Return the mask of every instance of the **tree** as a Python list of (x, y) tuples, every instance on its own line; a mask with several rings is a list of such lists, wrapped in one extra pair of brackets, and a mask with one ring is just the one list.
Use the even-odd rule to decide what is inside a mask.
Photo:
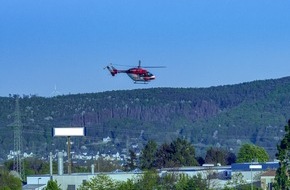
[(229, 190), (233, 190), (237, 189), (237, 186), (242, 187), (246, 186), (247, 182), (244, 178), (245, 177), (241, 174), (243, 173), (236, 173), (231, 176), (231, 180), (227, 181), (226, 186), (226, 188), (224, 189)]
[(198, 165), (198, 164), (195, 158), (195, 150), (193, 146), (187, 141), (183, 139), (178, 138), (170, 144), (173, 151), (172, 158), (173, 161), (179, 166), (193, 166)]
[(189, 176), (185, 175), (180, 175), (180, 177), (179, 181), (175, 184), (174, 189), (179, 190), (186, 190), (190, 188), (188, 186)]
[(196, 176), (192, 176), (189, 181), (189, 189), (195, 190), (208, 189), (209, 189), (208, 185), (205, 179), (203, 179), (201, 174), (197, 174)]
[(21, 190), (22, 188), (22, 183), (20, 179), (10, 174), (8, 171), (4, 170), (1, 169), (0, 172), (0, 190), (10, 190), (8, 189), (15, 190)]
[[(23, 160), (25, 162), (23, 162), (25, 170), (25, 174), (28, 175), (41, 174), (45, 174), (49, 172), (49, 163), (45, 161), (41, 160), (37, 158), (31, 157), (33, 158), (27, 158)], [(9, 160), (4, 163), (6, 169), (10, 170), (13, 170), (13, 160)], [(54, 170), (56, 170), (57, 169), (56, 164), (53, 164)]]
[(156, 171), (154, 171), (150, 170), (152, 171), (147, 171), (140, 175), (138, 177), (135, 181), (136, 188), (139, 190), (150, 190), (157, 189), (158, 185), (159, 187), (158, 180), (159, 182), (159, 177)]
[(156, 166), (157, 168), (168, 167), (174, 167), (176, 166), (174, 162), (171, 159), (173, 152), (173, 151), (170, 145), (166, 143), (163, 143), (159, 148), (156, 154)]
[(44, 161), (37, 158), (27, 158), (24, 160), (24, 164), (25, 172), (27, 175), (40, 174), (44, 174), (49, 172), (49, 163)]
[(133, 170), (138, 166), (136, 166), (137, 162), (137, 157), (134, 151), (130, 149), (129, 152), (129, 158), (128, 158), (126, 163), (125, 165), (125, 169), (126, 171)]
[(267, 152), (266, 152), (264, 148), (251, 144), (243, 144), (238, 153), (237, 160), (237, 162), (241, 163), (242, 162), (251, 162), (255, 160), (256, 161), (261, 162), (265, 162), (269, 160), (269, 156)]
[(117, 188), (117, 190), (138, 190), (134, 182), (132, 181), (134, 180), (129, 179), (125, 182), (120, 182)]
[(162, 167), (172, 167), (189, 166), (193, 166), (198, 165), (198, 163), (195, 158), (195, 150), (193, 146), (188, 142), (185, 140), (178, 138), (169, 145), (165, 143), (165, 144), (161, 145), (156, 154), (156, 161), (157, 167), (161, 168)]
[(11, 190), (9, 187), (5, 186), (6, 187), (1, 188), (3, 187), (0, 187), (0, 190)]
[(144, 169), (151, 169), (156, 167), (156, 158), (157, 148), (157, 143), (155, 141), (151, 140), (145, 145), (145, 146), (142, 152), (140, 159), (141, 168)]
[(227, 159), (227, 164), (225, 165), (230, 165), (234, 163), (236, 163), (236, 159), (237, 159), (235, 154), (231, 152), (228, 152)]
[(56, 180), (55, 181), (51, 180), (49, 180), (47, 184), (47, 188), (46, 186), (45, 190), (61, 190), (60, 185), (59, 186)]
[(179, 190), (198, 190), (209, 189), (207, 185), (207, 184), (206, 180), (202, 178), (201, 174), (198, 174), (198, 175), (190, 177), (186, 175), (182, 175), (180, 176), (180, 180), (176, 183), (174, 189)]
[(234, 153), (226, 151), (226, 150), (219, 148), (212, 147), (207, 150), (205, 158), (205, 163), (209, 163), (214, 164), (220, 163), (222, 165), (230, 165), (236, 161), (236, 157)]
[(285, 126), (285, 133), (284, 137), (280, 143), (280, 145), (277, 145), (277, 148), (278, 152), (276, 155), (276, 157), (279, 161), (279, 167), (276, 171), (275, 181), (274, 185), (275, 189), (279, 190), (282, 189), (289, 189), (290, 187), (290, 183), (289, 178), (290, 172), (288, 169), (289, 156), (290, 144), (290, 120), (288, 120), (288, 125)]
[(201, 166), (205, 163), (205, 159), (203, 157), (199, 156), (197, 157), (196, 158), (196, 159), (199, 165)]
[(94, 177), (89, 181), (84, 182), (79, 188), (79, 190), (92, 190), (90, 189), (99, 190), (109, 190), (116, 189), (117, 187), (117, 183), (110, 178), (109, 176), (105, 175), (98, 175)]
[(206, 153), (205, 159), (205, 163), (209, 163), (214, 164), (220, 163), (222, 165), (226, 165), (227, 163), (227, 154), (225, 150), (218, 148), (214, 148), (212, 147), (208, 149)]

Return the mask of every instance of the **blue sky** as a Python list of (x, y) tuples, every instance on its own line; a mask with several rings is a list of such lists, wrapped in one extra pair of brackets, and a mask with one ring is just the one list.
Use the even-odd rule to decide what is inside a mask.
[[(132, 0), (83, 0), (27, 0), (23, 1), (9, 0), (0, 0), (0, 96), (6, 96), (10, 94), (50, 96), (56, 86), (58, 91), (62, 94), (72, 94), (158, 87), (207, 87), (289, 76), (290, 68), (290, 1), (258, 0), (178, 0), (158, 1), (148, 0), (144, 1)], [(129, 65), (137, 65), (139, 59), (144, 66), (161, 65), (167, 67), (163, 69), (149, 69), (157, 76), (156, 80), (146, 85), (135, 85), (127, 75), (118, 75), (114, 78), (103, 68), (110, 63)]]

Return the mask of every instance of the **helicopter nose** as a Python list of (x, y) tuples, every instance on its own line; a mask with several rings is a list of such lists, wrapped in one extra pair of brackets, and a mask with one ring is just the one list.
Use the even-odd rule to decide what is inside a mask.
[(152, 80), (156, 79), (155, 78), (155, 76), (154, 75), (149, 78)]

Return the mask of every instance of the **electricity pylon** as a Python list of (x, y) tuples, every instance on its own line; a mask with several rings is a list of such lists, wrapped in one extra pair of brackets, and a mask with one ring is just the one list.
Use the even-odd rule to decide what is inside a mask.
[(15, 109), (14, 116), (14, 122), (8, 126), (13, 126), (14, 138), (14, 155), (13, 170), (17, 172), (20, 176), (23, 182), (25, 179), (24, 180), (25, 175), (24, 172), (24, 167), (22, 157), (22, 131), (23, 125), (21, 121), (21, 117), (19, 105), (19, 97), (16, 97)]

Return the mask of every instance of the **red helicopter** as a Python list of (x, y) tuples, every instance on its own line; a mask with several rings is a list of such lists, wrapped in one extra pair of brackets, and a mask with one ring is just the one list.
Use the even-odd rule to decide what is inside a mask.
[(114, 76), (119, 73), (125, 73), (133, 80), (136, 85), (136, 83), (141, 84), (146, 84), (152, 80), (156, 79), (155, 78), (155, 76), (151, 73), (145, 69), (143, 68), (164, 68), (164, 66), (159, 66), (141, 67), (141, 62), (139, 59), (139, 63), (137, 67), (131, 68), (127, 70), (119, 70), (117, 69), (111, 64), (105, 67), (104, 69), (107, 68), (111, 74), (113, 76)]

